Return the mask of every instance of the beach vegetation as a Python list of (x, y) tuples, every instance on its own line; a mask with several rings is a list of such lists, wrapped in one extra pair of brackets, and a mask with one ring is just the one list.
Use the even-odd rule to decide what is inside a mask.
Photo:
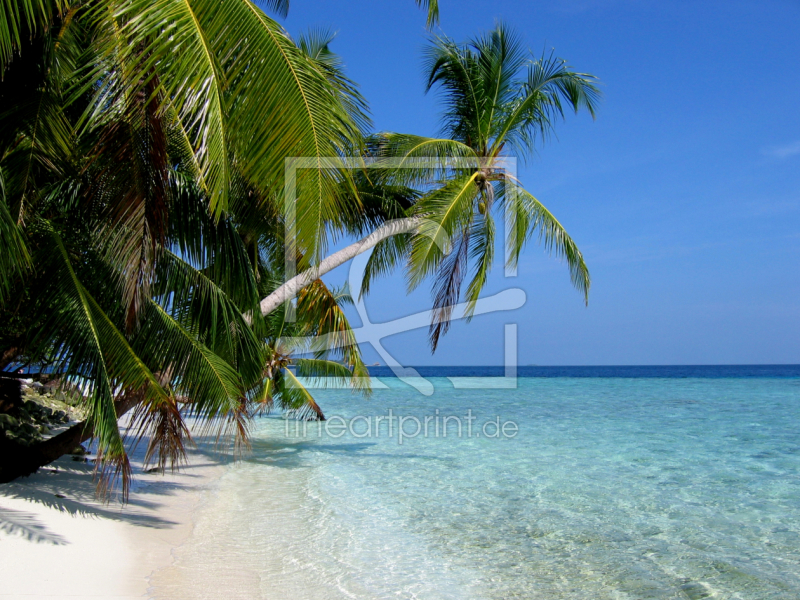
[[(144, 462), (162, 470), (182, 463), (192, 430), (246, 447), (252, 417), (277, 407), (301, 419), (324, 419), (324, 412), (302, 382), (325, 377), (369, 395), (369, 376), (343, 307), (352, 301), (346, 288), (332, 290), (319, 277), (360, 253), (374, 248), (364, 281), (365, 292), (376, 277), (404, 264), (411, 289), (432, 276), (436, 316), (430, 332), (433, 350), (444, 332), (469, 267), (474, 271), (465, 296), (473, 308), (493, 261), (495, 216), (502, 206), (510, 232), (509, 260), (515, 264), (526, 241), (534, 237), (568, 262), (574, 285), (588, 295), (589, 277), (582, 255), (559, 222), (500, 165), (505, 155), (530, 155), (566, 109), (595, 111), (598, 95), (591, 76), (574, 72), (553, 56), (530, 59), (513, 33), (502, 25), (463, 46), (435, 36), (427, 53), (428, 89), (441, 88), (445, 106), (441, 139), (389, 133), (372, 134), (367, 104), (330, 47), (333, 35), (319, 29), (293, 39), (276, 21), (249, 0), (177, 2), (173, 0), (22, 0), (3, 4), (0, 33), (0, 227), (0, 368), (4, 373), (0, 404), (10, 417), (0, 436), (0, 482), (26, 475), (93, 438), (101, 492), (120, 479), (125, 493), (132, 473), (120, 418), (125, 414), (131, 439), (148, 439)], [(80, 418), (50, 436), (5, 435), (24, 408), (23, 380), (45, 379), (59, 393), (79, 394)], [(291, 216), (284, 200), (287, 157), (303, 157), (315, 166), (297, 170)], [(363, 239), (332, 254), (328, 247), (345, 235)], [(438, 3), (417, 1), (428, 10), (428, 26), (438, 22)], [(329, 164), (328, 157), (356, 158), (358, 169)], [(275, 0), (264, 5), (278, 14), (288, 11), (288, 2)], [(423, 157), (428, 163), (410, 170), (401, 163)], [(287, 248), (299, 273), (285, 273)]]
[[(88, 417), (59, 435), (24, 447), (4, 435), (0, 477), (3, 481), (32, 471), (90, 437), (95, 439), (101, 483), (121, 477), (125, 488), (131, 471), (118, 418), (132, 410), (132, 430), (150, 439), (147, 457), (162, 467), (180, 462), (189, 435), (185, 418), (196, 417), (243, 442), (254, 399), (264, 405), (263, 371), (269, 360), (269, 327), (257, 305), (282, 268), (284, 159), (288, 156), (324, 157), (357, 152), (369, 123), (364, 101), (328, 50), (326, 37), (312, 34), (295, 41), (257, 6), (245, 0), (221, 3), (202, 0), (195, 2), (22, 2), (7, 4), (0, 39), (0, 153), (2, 258), (1, 262), (2, 368), (30, 367), (82, 385)], [(320, 167), (298, 173), (294, 241), (301, 269), (325, 251), (328, 232), (340, 229), (343, 216), (358, 210), (358, 202), (336, 171)], [(299, 410), (314, 402), (297, 394), (283, 403)], [(346, 350), (349, 374), (359, 363), (357, 346)], [(297, 310), (297, 323), (308, 322), (302, 310)]]

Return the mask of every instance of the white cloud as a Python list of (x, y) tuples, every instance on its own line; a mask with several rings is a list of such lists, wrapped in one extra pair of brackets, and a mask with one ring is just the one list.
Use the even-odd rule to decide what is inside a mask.
[(784, 159), (794, 155), (800, 154), (800, 141), (795, 141), (795, 142), (782, 145), (769, 147), (762, 150), (762, 154), (780, 159)]

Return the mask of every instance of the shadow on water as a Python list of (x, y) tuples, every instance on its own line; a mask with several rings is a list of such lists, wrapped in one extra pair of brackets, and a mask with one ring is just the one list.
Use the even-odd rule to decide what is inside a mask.
[(251, 450), (242, 457), (243, 462), (251, 464), (260, 464), (290, 469), (308, 467), (310, 456), (303, 456), (303, 453), (316, 454), (324, 454), (344, 458), (406, 460), (411, 459), (450, 462), (445, 458), (434, 455), (411, 453), (405, 453), (369, 452), (375, 447), (380, 445), (375, 442), (361, 442), (330, 444), (324, 444), (309, 440), (291, 442), (276, 440), (260, 440), (253, 440)]

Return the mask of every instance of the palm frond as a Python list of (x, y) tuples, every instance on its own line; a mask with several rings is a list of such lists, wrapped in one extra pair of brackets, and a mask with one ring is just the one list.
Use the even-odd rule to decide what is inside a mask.
[(10, 64), (4, 74), (3, 93), (0, 97), (0, 150), (2, 161), (4, 195), (10, 212), (17, 223), (21, 224), (37, 202), (44, 182), (51, 176), (64, 176), (66, 165), (70, 161), (73, 143), (73, 130), (64, 112), (63, 87), (68, 84), (65, 80), (75, 67), (74, 45), (70, 43), (75, 26), (68, 19), (58, 28), (48, 31), (26, 47), (26, 51)]
[(471, 41), (471, 45), (477, 55), (477, 76), (473, 82), (473, 86), (480, 91), (482, 102), (481, 111), (477, 116), (478, 120), (477, 127), (482, 140), (492, 140), (497, 120), (496, 116), (513, 100), (518, 91), (516, 77), (526, 58), (519, 36), (500, 21), (493, 29)]
[(449, 254), (453, 247), (452, 236), (469, 222), (472, 217), (474, 201), (479, 192), (475, 182), (479, 172), (463, 175), (445, 183), (442, 187), (423, 197), (417, 204), (415, 208), (418, 214), (424, 217), (417, 232), (412, 239), (410, 260), (407, 278), (409, 289), (415, 288), (438, 268), (445, 255)]
[(594, 119), (600, 98), (600, 92), (595, 83), (597, 78), (589, 74), (572, 72), (564, 60), (558, 58), (552, 53), (548, 56), (544, 56), (528, 65), (527, 78), (522, 82), (520, 96), (509, 104), (498, 120), (494, 137), (493, 152), (498, 152), (501, 146), (508, 143), (523, 158), (530, 154), (537, 139), (546, 139), (552, 130), (556, 119), (563, 118), (565, 102), (576, 113), (584, 107)]
[[(338, 92), (316, 65), (301, 52), (281, 28), (249, 0), (220, 3), (213, 0), (133, 0), (120, 6), (113, 17), (124, 24), (120, 30), (126, 42), (121, 63), (147, 81), (151, 70), (157, 75), (165, 91), (164, 97), (183, 122), (209, 190), (209, 200), (216, 216), (227, 207), (231, 176), (229, 157), (236, 156), (238, 170), (265, 195), (282, 191), (286, 156), (320, 157), (318, 167), (298, 173), (298, 233), (303, 244), (315, 251), (324, 221), (337, 219), (336, 179), (320, 158), (337, 154), (338, 145), (358, 139), (358, 130), (342, 105)], [(231, 24), (236, 23), (236, 35), (231, 34)]]
[[(149, 102), (154, 94), (146, 90), (156, 76), (163, 83), (164, 91), (160, 104), (169, 102), (185, 125), (204, 181), (209, 192), (209, 203), (217, 215), (227, 207), (230, 179), (229, 155), (230, 151), (229, 133), (225, 118), (224, 94), (228, 84), (226, 75), (207, 31), (201, 22), (200, 4), (170, 0), (151, 1), (135, 0), (112, 5), (115, 9), (102, 29), (108, 33), (104, 41), (104, 53), (120, 62), (120, 76), (111, 80), (100, 92), (94, 113), (102, 112), (110, 102), (124, 103), (124, 98), (142, 93)], [(109, 14), (98, 13), (106, 20)]]
[(66, 376), (86, 381), (89, 386), (89, 416), (103, 464), (100, 468), (100, 486), (106, 486), (107, 467), (112, 464), (114, 476), (121, 475), (123, 484), (123, 492), (126, 494), (130, 470), (126, 453), (118, 427), (114, 401), (114, 389), (144, 390), (144, 402), (164, 402), (169, 396), (140, 357), (134, 351), (114, 323), (80, 281), (73, 266), (69, 253), (60, 235), (47, 224), (51, 251), (48, 277), (51, 293), (58, 298), (58, 309), (50, 312), (41, 324), (40, 335), (49, 337), (40, 343), (56, 348), (57, 370)]
[(148, 296), (159, 247), (165, 245), (169, 228), (169, 202), (171, 159), (168, 154), (169, 143), (168, 126), (159, 107), (161, 91), (157, 76), (151, 76), (141, 93), (124, 95), (116, 109), (117, 117), (97, 124), (98, 147), (105, 149), (93, 163), (90, 191), (98, 204), (104, 205), (107, 213), (100, 226), (106, 258), (122, 276), (122, 298), (126, 311), (126, 329), (130, 334), (137, 325), (143, 297)]
[(572, 283), (583, 295), (587, 304), (591, 282), (590, 275), (582, 254), (576, 244), (556, 218), (531, 194), (519, 185), (507, 182), (503, 201), (505, 205), (507, 224), (509, 266), (516, 266), (520, 254), (529, 238), (536, 235), (539, 243), (548, 252), (566, 261), (569, 268)]
[(494, 258), (495, 232), (495, 224), (490, 210), (486, 209), (485, 214), (473, 220), (470, 239), (469, 259), (475, 263), (474, 275), (468, 286), (466, 294), (467, 306), (465, 310), (465, 315), (469, 321), (473, 314), (478, 300), (487, 280)]
[(296, 372), (297, 376), (307, 379), (315, 385), (321, 385), (329, 383), (339, 386), (344, 387), (354, 384), (353, 373), (347, 366), (335, 361), (322, 359), (310, 359), (304, 358), (293, 360), (293, 363), (296, 367)]
[(357, 340), (341, 305), (353, 302), (347, 287), (331, 290), (320, 280), (318, 280), (298, 294), (297, 307), (297, 314), (304, 326), (300, 329), (300, 333), (310, 338), (310, 350), (315, 352), (317, 359), (326, 359), (331, 356), (338, 357), (349, 367), (354, 388), (367, 395), (371, 392), (370, 388), (367, 369), (363, 362)]
[(289, 369), (283, 369), (277, 385), (278, 397), (282, 410), (293, 412), (300, 420), (318, 420), (322, 421), (326, 420), (325, 416), (322, 410), (309, 392)]
[(274, 406), (274, 379), (271, 377), (263, 377), (256, 385), (252, 387), (248, 394), (251, 404), (254, 408), (253, 413), (257, 415), (262, 414), (268, 414)]
[(250, 314), (255, 323), (248, 324), (243, 315), (242, 307), (231, 298), (203, 271), (197, 269), (169, 250), (163, 250), (157, 268), (153, 299), (168, 307), (168, 311), (175, 320), (191, 331), (216, 354), (235, 367), (245, 382), (257, 380), (261, 369), (260, 343), (254, 329), (260, 326), (260, 313)]
[[(251, 310), (259, 298), (256, 277), (257, 260), (250, 256), (241, 233), (242, 225), (231, 218), (220, 219), (215, 221), (209, 211), (202, 194), (184, 174), (172, 173), (171, 177), (169, 234), (175, 254), (193, 268), (199, 270), (216, 285), (244, 312)], [(234, 199), (238, 217), (244, 211), (237, 211), (242, 200)], [(261, 219), (269, 218), (261, 212)]]
[[(337, 34), (329, 29), (319, 28), (310, 30), (298, 38), (297, 44), (302, 53), (315, 64), (328, 81), (339, 93), (341, 101), (352, 123), (356, 124), (361, 132), (366, 133), (372, 125), (368, 115), (369, 111), (367, 102), (360, 92), (358, 84), (346, 76), (344, 72), (344, 64), (341, 58), (329, 48)], [(351, 152), (359, 151), (358, 147), (347, 150)], [(343, 124), (344, 128), (348, 126), (347, 122)]]
[(552, 101), (556, 109), (561, 113), (561, 106), (559, 97), (567, 102), (572, 109), (576, 112), (582, 108), (586, 109), (594, 118), (601, 94), (595, 83), (598, 79), (593, 75), (571, 71), (566, 61), (556, 57), (552, 52), (548, 57), (543, 56), (529, 66), (525, 94), (547, 91), (554, 96)]
[(436, 350), (440, 337), (448, 331), (453, 308), (458, 302), (460, 296), (461, 286), (468, 267), (470, 239), (470, 228), (468, 224), (462, 234), (454, 236), (457, 240), (455, 247), (443, 260), (436, 273), (433, 289), (434, 296), (432, 322), (429, 328), (429, 337), (432, 353)]
[(0, 255), (0, 305), (4, 304), (9, 298), (14, 279), (23, 275), (31, 266), (31, 258), (26, 245), (23, 232), (11, 216), (4, 199), (0, 197), (0, 247), (4, 248)]
[(438, 24), (439, 22), (439, 9), (438, 0), (415, 0), (417, 6), (427, 10), (427, 20), (426, 25), (429, 29)]
[(368, 294), (373, 281), (378, 277), (388, 275), (400, 266), (406, 263), (410, 249), (411, 234), (399, 234), (388, 238), (378, 243), (373, 250), (366, 264), (360, 290), (361, 297)]
[(260, 0), (259, 4), (263, 4), (267, 8), (280, 16), (285, 18), (288, 14), (290, 5), (290, 0)]
[(423, 187), (445, 178), (455, 170), (472, 169), (481, 169), (481, 162), (474, 149), (459, 141), (445, 138), (432, 138), (413, 135), (385, 132), (376, 137), (372, 143), (378, 155), (378, 160), (372, 170), (378, 171), (378, 179), (397, 185)]
[(175, 399), (171, 397), (169, 402), (162, 402), (155, 404), (138, 404), (131, 420), (130, 429), (135, 432), (136, 439), (141, 440), (146, 436), (148, 440), (143, 462), (145, 468), (155, 463), (159, 471), (163, 473), (168, 465), (172, 471), (187, 462), (186, 449), (186, 443), (192, 441), (191, 433), (185, 422)]
[(241, 378), (236, 369), (211, 350), (198, 339), (197, 332), (181, 324), (154, 301), (148, 300), (145, 307), (141, 327), (133, 341), (139, 355), (162, 371), (168, 370), (173, 374), (170, 383), (175, 394), (185, 400), (189, 412), (211, 420), (218, 416), (224, 416), (238, 408), (239, 399), (245, 394)]
[(485, 109), (486, 99), (479, 85), (480, 79), (480, 66), (478, 57), (469, 46), (460, 46), (447, 37), (433, 37), (430, 44), (424, 51), (424, 71), (427, 77), (426, 92), (438, 86), (444, 105), (441, 120), (442, 131), (449, 138), (460, 141), (477, 150), (478, 154), (485, 154), (484, 150), (487, 146), (487, 140), (482, 138), (480, 127), (481, 115)]
[(63, 13), (67, 5), (65, 0), (6, 0), (0, 4), (0, 71), (4, 69), (28, 39), (40, 35), (51, 27), (55, 19)]

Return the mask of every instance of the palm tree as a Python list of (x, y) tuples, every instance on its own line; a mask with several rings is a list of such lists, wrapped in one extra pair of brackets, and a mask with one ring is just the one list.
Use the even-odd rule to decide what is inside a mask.
[[(0, 182), (0, 237), (7, 251), (0, 258), (0, 370), (16, 363), (38, 365), (88, 385), (88, 421), (34, 447), (19, 447), (0, 437), (0, 481), (31, 472), (92, 435), (97, 441), (102, 484), (121, 474), (125, 491), (130, 469), (117, 417), (134, 407), (134, 429), (152, 439), (146, 455), (162, 468), (181, 459), (188, 434), (183, 417), (191, 413), (246, 438), (249, 415), (276, 404), (309, 416), (324, 416), (309, 393), (292, 381), (297, 375), (332, 375), (357, 387), (368, 381), (349, 327), (337, 304), (347, 295), (325, 289), (317, 278), (329, 268), (377, 244), (367, 279), (409, 258), (412, 276), (450, 269), (446, 252), (422, 251), (431, 221), (452, 238), (490, 239), (465, 230), (463, 198), (472, 198), (485, 221), (490, 221), (495, 196), (511, 207), (517, 256), (525, 240), (538, 229), (547, 244), (568, 258), (577, 282), (589, 282), (580, 254), (558, 224), (532, 197), (512, 193), (518, 184), (497, 172), (483, 147), (455, 128), (448, 139), (433, 141), (387, 134), (374, 143), (380, 152), (412, 159), (427, 145), (443, 163), (405, 182), (396, 172), (369, 177), (329, 168), (308, 169), (297, 176), (296, 248), (299, 266), (313, 266), (279, 286), (285, 244), (282, 194), (285, 156), (327, 157), (363, 151), (362, 135), (368, 124), (365, 103), (328, 48), (329, 36), (314, 33), (296, 42), (250, 1), (88, 0), (69, 5), (61, 0), (25, 0), (0, 7), (4, 28), (0, 28)], [(567, 82), (549, 75), (532, 102), (524, 99), (520, 126), (489, 139), (519, 140), (537, 127), (544, 133), (564, 96), (577, 108), (582, 102)], [(327, 234), (345, 231), (362, 233), (375, 228), (363, 241), (323, 260)], [(280, 304), (298, 295), (296, 323), (286, 323)], [(591, 109), (594, 99), (591, 84), (583, 80), (584, 104)], [(447, 167), (452, 157), (472, 160), (468, 169)], [(483, 243), (483, 263), (491, 262), (491, 244)], [(480, 51), (465, 50), (471, 69)], [(306, 350), (317, 354), (311, 360), (294, 356)], [(289, 4), (276, 0), (266, 4), (281, 10)]]
[[(0, 303), (6, 317), (0, 331), (1, 369), (18, 362), (42, 366), (88, 386), (89, 421), (34, 448), (21, 448), (2, 437), (2, 481), (37, 469), (90, 435), (97, 439), (101, 470), (122, 475), (124, 489), (130, 469), (117, 418), (133, 406), (138, 431), (152, 434), (148, 454), (161, 464), (180, 459), (186, 434), (182, 415), (194, 412), (210, 421), (221, 416), (241, 434), (267, 358), (258, 304), (260, 278), (275, 268), (269, 250), (280, 243), (284, 156), (332, 156), (358, 148), (366, 122), (363, 100), (327, 54), (322, 39), (302, 49), (252, 2), (88, 0), (74, 3), (23, 0), (2, 6), (0, 37), (0, 173), (3, 195), (0, 205), (0, 237), (7, 251), (0, 259)], [(342, 193), (341, 175), (325, 169), (309, 169), (298, 177), (297, 238), (301, 260), (310, 261), (324, 249), (326, 231), (335, 230), (343, 216), (358, 210), (358, 202)]]
[(524, 51), (516, 34), (500, 23), (493, 30), (462, 45), (444, 37), (435, 37), (425, 54), (426, 90), (438, 89), (444, 102), (441, 138), (386, 133), (373, 140), (373, 155), (394, 159), (390, 166), (376, 169), (375, 181), (413, 187), (425, 193), (406, 212), (407, 218), (391, 224), (398, 233), (378, 242), (366, 269), (365, 291), (374, 275), (387, 272), (405, 260), (410, 290), (432, 276), (435, 316), (430, 328), (430, 343), (434, 351), (441, 335), (447, 331), (453, 304), (457, 304), (465, 278), (472, 273), (465, 295), (470, 315), (484, 286), (494, 258), (495, 236), (495, 215), (502, 211), (506, 219), (509, 263), (515, 265), (526, 242), (535, 235), (548, 251), (566, 259), (573, 284), (587, 299), (591, 280), (581, 252), (556, 218), (514, 177), (502, 169), (505, 156), (528, 158), (534, 153), (536, 144), (546, 139), (566, 108), (585, 109), (594, 117), (599, 95), (593, 75), (573, 72), (564, 61), (551, 55), (534, 60)]
[(288, 321), (286, 305), (270, 313), (265, 320), (267, 331), (265, 342), (266, 361), (260, 387), (253, 392), (253, 401), (258, 410), (271, 410), (276, 403), (285, 411), (290, 411), (302, 419), (325, 420), (324, 414), (303, 382), (331, 384), (352, 388), (368, 396), (370, 392), (368, 371), (362, 360), (357, 340), (341, 306), (353, 303), (347, 288), (330, 289), (319, 279), (298, 294), (296, 310), (303, 319)]
[(265, 315), (317, 278), (362, 253), (374, 249), (367, 266), (361, 293), (367, 293), (374, 278), (405, 264), (410, 290), (433, 276), (435, 316), (430, 328), (431, 347), (435, 352), (440, 336), (448, 330), (452, 306), (459, 300), (464, 279), (473, 270), (465, 295), (471, 314), (494, 260), (495, 216), (502, 211), (508, 233), (507, 254), (510, 266), (515, 266), (526, 243), (534, 236), (549, 252), (567, 261), (573, 285), (588, 299), (590, 276), (581, 252), (558, 220), (513, 176), (503, 169), (505, 157), (531, 158), (538, 144), (546, 140), (566, 109), (585, 109), (594, 117), (600, 95), (594, 76), (572, 71), (565, 61), (552, 54), (536, 59), (524, 51), (516, 34), (500, 23), (491, 31), (462, 45), (444, 37), (434, 37), (426, 53), (427, 92), (437, 88), (443, 96), (442, 137), (436, 138), (390, 133), (374, 136), (368, 141), (366, 158), (373, 159), (368, 177), (355, 181), (364, 208), (355, 220), (343, 219), (348, 232), (365, 236), (282, 284), (259, 304)]

